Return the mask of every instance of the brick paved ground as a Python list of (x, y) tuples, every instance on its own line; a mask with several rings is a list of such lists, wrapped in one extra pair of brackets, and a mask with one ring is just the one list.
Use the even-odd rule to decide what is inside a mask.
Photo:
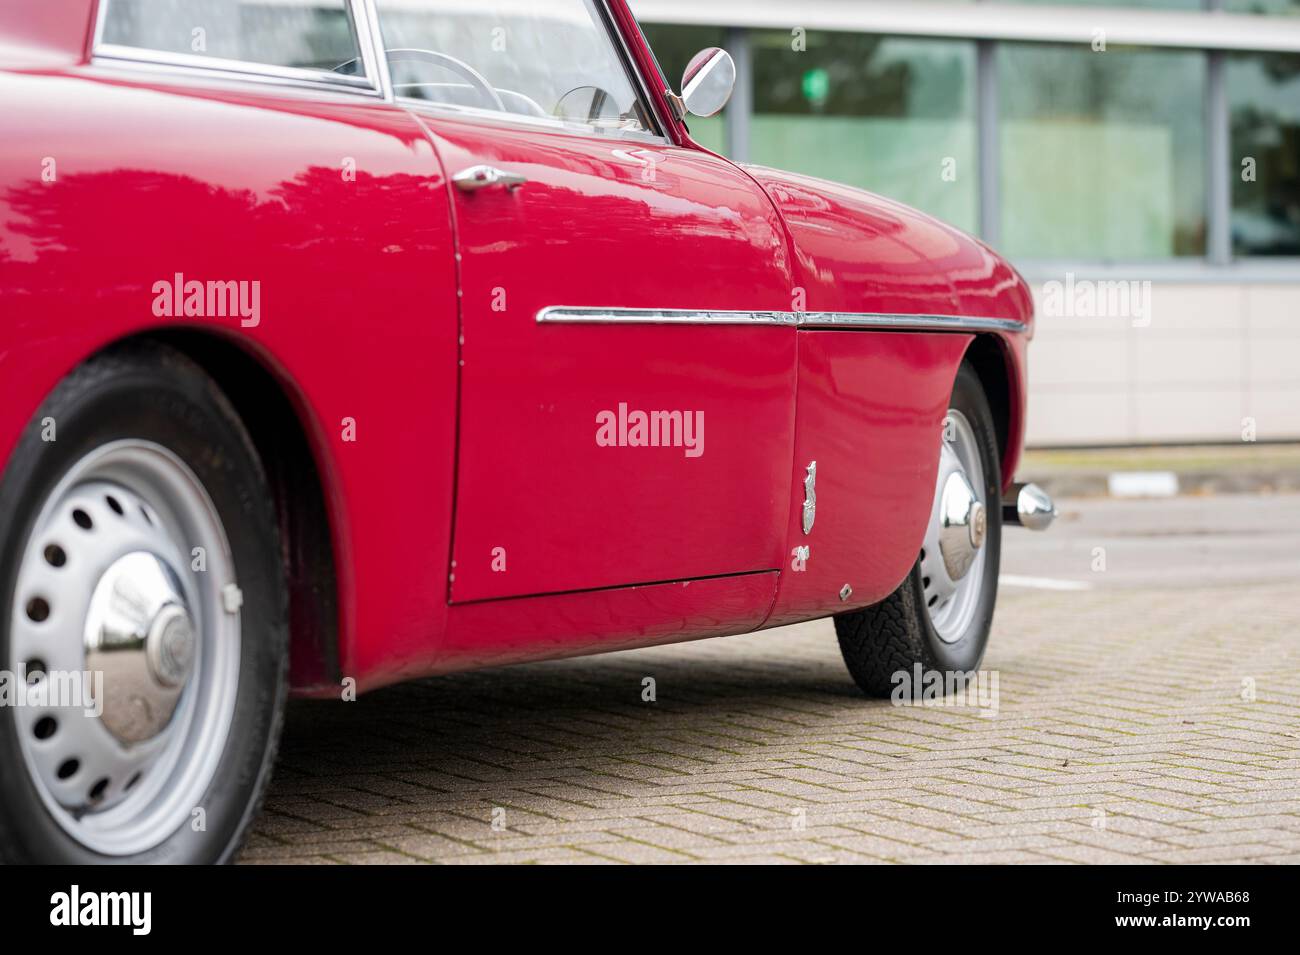
[[(378, 863), (456, 862), (1300, 862), (1300, 606), (1293, 583), (1198, 590), (1098, 590), (1076, 594), (1004, 589), (985, 666), (1000, 676), (997, 716), (972, 708), (898, 707), (860, 697), (843, 668), (829, 622), (750, 636), (454, 676), (386, 690), (352, 703), (294, 703), (273, 791), (242, 859), (247, 862)], [(658, 702), (641, 702), (642, 679), (655, 678)], [(1254, 702), (1242, 697), (1253, 680)]]

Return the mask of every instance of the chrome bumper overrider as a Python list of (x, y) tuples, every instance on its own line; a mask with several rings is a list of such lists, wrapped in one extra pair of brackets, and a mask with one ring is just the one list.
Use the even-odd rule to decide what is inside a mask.
[(1032, 483), (1016, 484), (1012, 486), (1013, 499), (1003, 501), (1003, 524), (1021, 526), (1031, 530), (1046, 530), (1058, 515), (1053, 500), (1044, 490)]

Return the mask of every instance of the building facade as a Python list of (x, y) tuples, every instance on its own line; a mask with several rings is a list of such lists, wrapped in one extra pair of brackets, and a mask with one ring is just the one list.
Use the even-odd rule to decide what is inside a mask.
[(708, 45), (728, 48), (738, 65), (737, 90), (723, 115), (690, 123), (698, 140), (737, 160), (781, 167), (855, 185), (912, 204), (980, 237), (1010, 257), (1035, 289), (1040, 321), (1031, 359), (1031, 446), (1300, 440), (1300, 0), (1077, 0), (1072, 4), (970, 0), (712, 0), (631, 0), (667, 76), (675, 83), (691, 54)]

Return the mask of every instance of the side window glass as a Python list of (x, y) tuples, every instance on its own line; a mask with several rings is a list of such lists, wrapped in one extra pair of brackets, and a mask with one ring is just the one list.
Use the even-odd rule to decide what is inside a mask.
[(450, 2), (443, 0), (377, 0), (380, 27), (396, 95), (452, 107), (476, 109), (580, 124), (598, 130), (655, 131), (600, 12), (593, 0)]
[(347, 75), (361, 75), (360, 47), (347, 0), (106, 0), (99, 43), (156, 51), (277, 67), (336, 72)]

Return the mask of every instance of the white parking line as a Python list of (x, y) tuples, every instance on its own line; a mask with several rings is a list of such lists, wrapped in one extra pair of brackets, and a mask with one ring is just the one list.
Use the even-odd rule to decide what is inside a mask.
[(1179, 489), (1179, 483), (1177, 473), (1169, 471), (1132, 471), (1128, 472), (1115, 472), (1108, 475), (1108, 489), (1110, 496), (1128, 498), (1169, 497), (1176, 495)]
[(999, 577), (1000, 584), (1038, 589), (1061, 591), (1084, 591), (1094, 589), (1090, 582), (1037, 577), (1004, 574)]

